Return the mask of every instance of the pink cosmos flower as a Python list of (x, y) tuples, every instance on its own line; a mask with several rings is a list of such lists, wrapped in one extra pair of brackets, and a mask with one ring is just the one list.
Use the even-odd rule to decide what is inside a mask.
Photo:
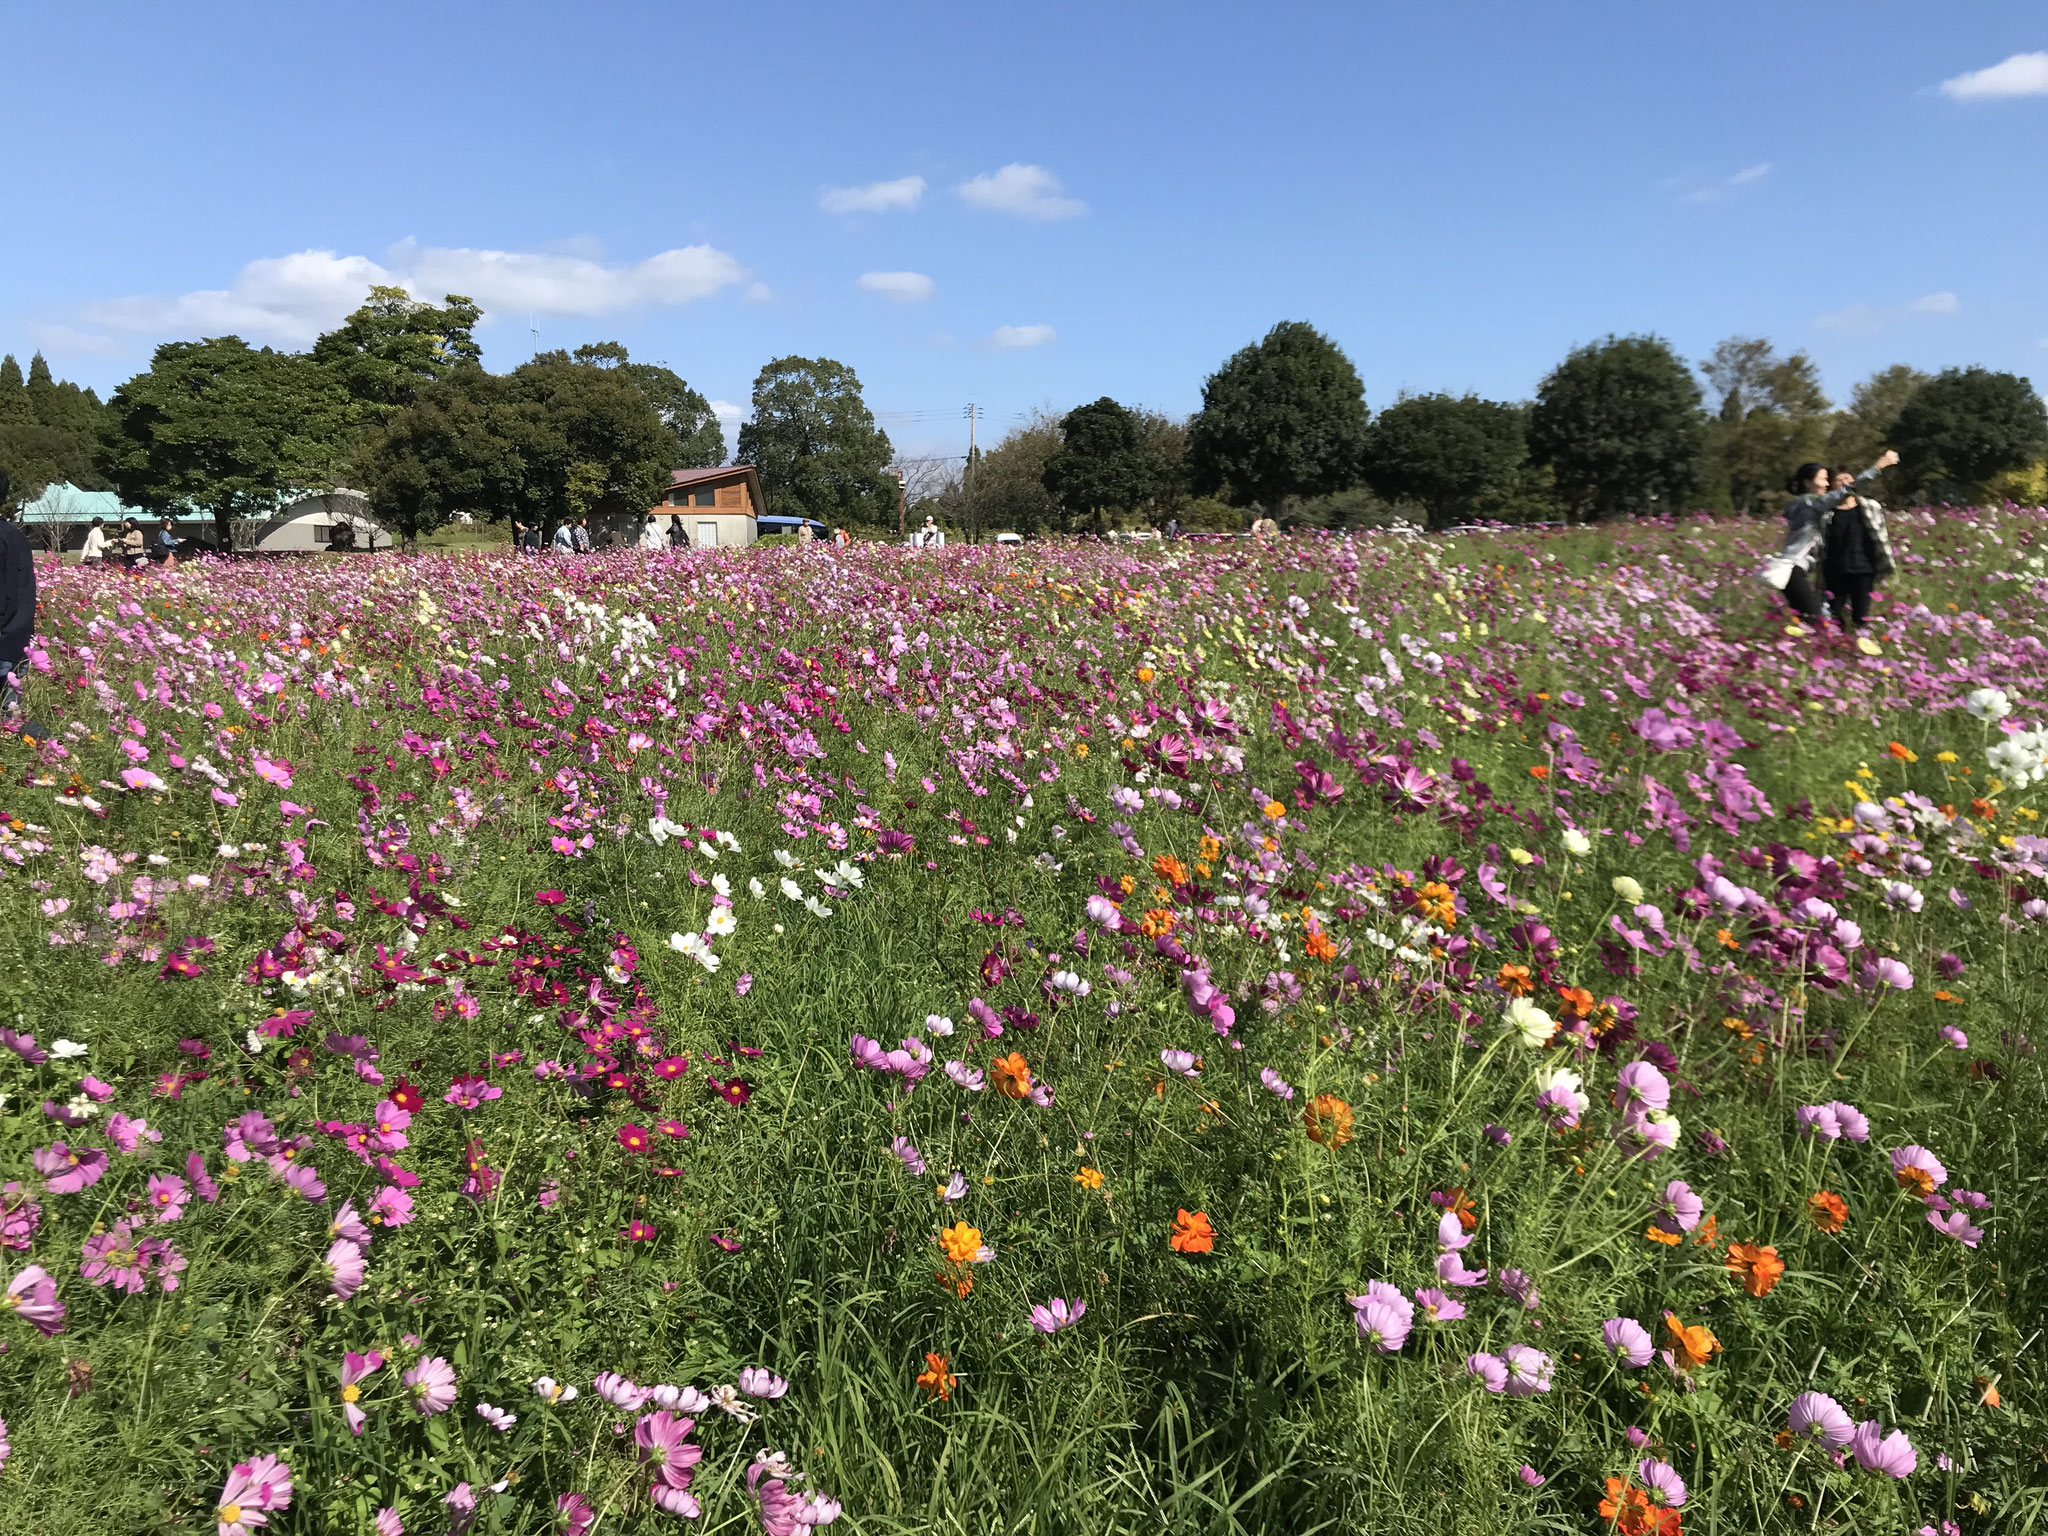
[(892, 1139), (891, 1151), (898, 1159), (912, 1176), (921, 1177), (927, 1172), (927, 1165), (915, 1146), (907, 1137), (899, 1135)]
[(324, 1259), (324, 1266), (332, 1293), (341, 1300), (348, 1300), (363, 1283), (366, 1271), (366, 1262), (362, 1247), (358, 1243), (339, 1237), (328, 1249)]
[(1885, 956), (1879, 958), (1864, 971), (1865, 983), (1893, 990), (1902, 991), (1912, 990), (1913, 977), (1909, 968), (1893, 957)]
[(472, 1075), (464, 1075), (453, 1080), (450, 1088), (443, 1098), (445, 1102), (465, 1110), (473, 1110), (485, 1102), (502, 1097), (502, 1090), (481, 1077)]
[(139, 1242), (138, 1249), (142, 1262), (145, 1276), (154, 1275), (163, 1291), (170, 1292), (179, 1288), (178, 1276), (187, 1266), (187, 1261), (165, 1237), (145, 1237)]
[(1850, 1438), (1848, 1448), (1863, 1469), (1898, 1479), (1905, 1479), (1917, 1469), (1917, 1454), (1904, 1431), (1896, 1430), (1885, 1436), (1878, 1421), (1870, 1420), (1857, 1425)]
[(188, 1155), (186, 1162), (186, 1175), (201, 1198), (209, 1204), (219, 1200), (219, 1188), (207, 1172), (204, 1155), (195, 1151)]
[(556, 1505), (560, 1536), (583, 1536), (595, 1522), (596, 1512), (581, 1494), (572, 1492), (558, 1495)]
[(1267, 1090), (1283, 1100), (1292, 1100), (1295, 1096), (1295, 1089), (1279, 1073), (1269, 1067), (1260, 1069), (1260, 1081)]
[(1668, 1508), (1679, 1508), (1685, 1504), (1687, 1493), (1684, 1482), (1674, 1468), (1660, 1460), (1645, 1458), (1638, 1462), (1638, 1474), (1653, 1505)]
[(1549, 1356), (1527, 1345), (1513, 1344), (1506, 1347), (1502, 1352), (1509, 1374), (1506, 1386), (1507, 1396), (1523, 1397), (1551, 1391), (1552, 1385), (1552, 1363)]
[(1832, 1397), (1818, 1391), (1798, 1394), (1792, 1401), (1788, 1422), (1789, 1433), (1796, 1439), (1810, 1440), (1830, 1451), (1839, 1451), (1849, 1443), (1853, 1427), (1848, 1415)]
[(793, 1477), (786, 1456), (764, 1451), (757, 1454), (747, 1473), (748, 1490), (758, 1502), (758, 1513), (766, 1536), (798, 1536), (804, 1529), (830, 1524), (841, 1512), (836, 1502), (815, 1494), (805, 1497), (790, 1490), (787, 1480)]
[(1983, 1235), (1983, 1230), (1971, 1222), (1963, 1210), (1955, 1210), (1946, 1215), (1933, 1211), (1927, 1213), (1926, 1220), (1936, 1231), (1956, 1239), (1972, 1249), (1976, 1248)]
[(1501, 1271), (1498, 1280), (1499, 1287), (1506, 1295), (1526, 1310), (1534, 1310), (1540, 1303), (1540, 1294), (1534, 1279), (1518, 1269), (1508, 1268)]
[(1543, 1486), (1548, 1480), (1545, 1476), (1537, 1472), (1531, 1465), (1524, 1463), (1518, 1470), (1517, 1476), (1527, 1487), (1536, 1488)]
[(371, 1230), (354, 1207), (353, 1200), (345, 1201), (330, 1224), (328, 1235), (332, 1238), (345, 1239), (365, 1248), (370, 1245), (372, 1238)]
[(41, 1206), (30, 1199), (17, 1181), (8, 1181), (0, 1191), (0, 1247), (27, 1251), (40, 1224)]
[(653, 1240), (658, 1234), (658, 1227), (653, 1223), (636, 1218), (622, 1232), (622, 1236), (629, 1242), (644, 1242)]
[(1968, 1037), (1963, 1031), (1952, 1025), (1943, 1025), (1938, 1032), (1943, 1041), (1956, 1051), (1966, 1051), (1969, 1047)]
[(1488, 1272), (1484, 1269), (1468, 1270), (1458, 1252), (1447, 1252), (1440, 1255), (1436, 1263), (1436, 1274), (1442, 1284), (1453, 1287), (1474, 1288), (1484, 1286)]
[(176, 1222), (183, 1217), (185, 1204), (190, 1200), (190, 1190), (186, 1181), (175, 1174), (159, 1174), (151, 1176), (148, 1182), (147, 1202), (158, 1223)]
[(57, 1296), (55, 1281), (38, 1265), (29, 1265), (16, 1274), (9, 1283), (4, 1296), (0, 1296), (0, 1309), (15, 1312), (47, 1338), (62, 1331), (66, 1308)]
[(350, 1351), (345, 1353), (340, 1373), (340, 1393), (344, 1418), (353, 1434), (360, 1435), (367, 1418), (365, 1411), (360, 1408), (361, 1382), (381, 1367), (386, 1359), (381, 1352), (373, 1351), (363, 1354)]
[(290, 1161), (277, 1154), (269, 1164), (275, 1176), (310, 1202), (319, 1203), (325, 1199), (326, 1188), (313, 1165)]
[(779, 1399), (787, 1393), (789, 1382), (761, 1367), (743, 1368), (738, 1377), (738, 1389), (747, 1395), (767, 1399)]
[(1668, 1234), (1690, 1232), (1698, 1225), (1703, 1213), (1703, 1203), (1684, 1181), (1672, 1181), (1666, 1186), (1654, 1220), (1659, 1229)]
[(401, 1375), (401, 1383), (411, 1391), (416, 1411), (423, 1417), (432, 1417), (452, 1407), (456, 1398), (456, 1374), (451, 1364), (444, 1358), (436, 1356), (423, 1359)]
[(476, 1414), (500, 1434), (508, 1433), (517, 1424), (517, 1415), (484, 1402), (479, 1402), (476, 1408)]
[(108, 1154), (102, 1150), (81, 1148), (75, 1149), (60, 1141), (31, 1153), (32, 1166), (45, 1179), (45, 1189), (54, 1194), (73, 1193), (95, 1184), (105, 1174), (108, 1164)]
[(379, 1509), (373, 1519), (373, 1528), (376, 1536), (404, 1536), (404, 1529), (396, 1508), (387, 1506)]
[(396, 1186), (383, 1186), (371, 1202), (367, 1218), (372, 1223), (395, 1229), (409, 1223), (414, 1217), (412, 1196), (405, 1190)]
[(593, 1390), (605, 1401), (627, 1412), (637, 1412), (650, 1399), (651, 1391), (638, 1386), (629, 1379), (612, 1372), (599, 1373), (593, 1380)]
[(1415, 1301), (1433, 1322), (1446, 1323), (1461, 1320), (1467, 1316), (1466, 1307), (1447, 1292), (1434, 1287), (1418, 1289), (1415, 1294)]
[(115, 1093), (113, 1087), (94, 1076), (87, 1074), (80, 1079), (80, 1090), (94, 1102), (103, 1104), (111, 1100)]
[(1072, 1301), (1056, 1297), (1049, 1303), (1033, 1306), (1030, 1315), (1034, 1329), (1049, 1336), (1077, 1324), (1088, 1309), (1085, 1301)]
[(1947, 1181), (1947, 1173), (1940, 1161), (1927, 1149), (1917, 1144), (1909, 1144), (1890, 1153), (1890, 1162), (1896, 1180), (1903, 1187), (1919, 1187), (1923, 1193), (1930, 1193)]
[(651, 1466), (655, 1476), (650, 1490), (658, 1505), (666, 1511), (694, 1518), (697, 1511), (696, 1501), (687, 1494), (695, 1466), (702, 1458), (702, 1449), (687, 1439), (695, 1424), (691, 1417), (679, 1417), (662, 1408), (637, 1420), (634, 1437), (640, 1459)]
[(1670, 1086), (1663, 1073), (1649, 1061), (1635, 1061), (1624, 1066), (1619, 1073), (1613, 1099), (1615, 1107), (1625, 1112), (1641, 1113), (1652, 1110), (1665, 1111), (1669, 1106)]
[(1505, 1361), (1489, 1353), (1477, 1353), (1467, 1357), (1466, 1368), (1469, 1373), (1478, 1378), (1487, 1393), (1497, 1395), (1505, 1390), (1508, 1377), (1508, 1367)]
[(449, 1524), (450, 1536), (465, 1536), (477, 1515), (477, 1501), (469, 1483), (465, 1481), (458, 1484), (444, 1496), (443, 1503), (449, 1513)]
[(293, 1488), (291, 1468), (274, 1456), (263, 1456), (233, 1466), (217, 1501), (218, 1536), (249, 1536), (250, 1532), (267, 1524), (267, 1514), (289, 1508)]
[(1626, 1317), (1619, 1317), (1606, 1321), (1602, 1327), (1602, 1347), (1620, 1363), (1634, 1369), (1648, 1365), (1654, 1354), (1654, 1342), (1651, 1336), (1637, 1320)]
[(4, 1471), (6, 1463), (11, 1453), (11, 1443), (4, 1418), (0, 1418), (0, 1471)]
[(146, 1280), (144, 1261), (130, 1223), (123, 1221), (115, 1224), (106, 1232), (87, 1237), (82, 1246), (81, 1275), (96, 1286), (111, 1285), (130, 1294), (140, 1294), (145, 1287)]

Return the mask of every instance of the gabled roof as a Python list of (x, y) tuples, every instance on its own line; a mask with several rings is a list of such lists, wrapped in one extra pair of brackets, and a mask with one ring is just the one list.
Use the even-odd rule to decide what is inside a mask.
[[(767, 505), (757, 468), (752, 465), (739, 464), (721, 466), (678, 469), (671, 471), (669, 491), (698, 485), (731, 483), (743, 479), (749, 487), (752, 515), (759, 516), (767, 513)], [(649, 511), (660, 514), (669, 509), (658, 505)]]

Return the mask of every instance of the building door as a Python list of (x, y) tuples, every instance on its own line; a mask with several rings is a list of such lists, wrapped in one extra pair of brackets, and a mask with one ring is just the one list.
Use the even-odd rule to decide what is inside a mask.
[(718, 547), (718, 523), (714, 520), (698, 520), (696, 526), (695, 544), (701, 548)]

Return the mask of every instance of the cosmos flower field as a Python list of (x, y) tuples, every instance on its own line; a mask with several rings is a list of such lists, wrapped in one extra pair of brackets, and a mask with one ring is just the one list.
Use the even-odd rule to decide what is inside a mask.
[(0, 1161), (0, 1530), (41, 1532), (1077, 1532), (2019, 1532), (2048, 1529), (2041, 1012), (2048, 918), (2046, 513), (1896, 515), (1902, 558), (1864, 639), (1787, 634), (1753, 577), (1772, 530), (1706, 519), (1428, 540), (1394, 534), (1124, 548), (794, 548), (532, 560), (485, 554), (187, 566), (168, 575), (46, 570), (29, 708), (46, 741), (0, 740)]

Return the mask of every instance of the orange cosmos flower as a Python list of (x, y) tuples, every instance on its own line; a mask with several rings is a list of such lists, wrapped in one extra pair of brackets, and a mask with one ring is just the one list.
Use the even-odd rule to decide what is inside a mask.
[(1496, 981), (1503, 991), (1513, 997), (1527, 997), (1533, 995), (1534, 983), (1530, 969), (1522, 965), (1510, 963), (1501, 966), (1496, 976)]
[(1073, 1177), (1073, 1181), (1085, 1189), (1092, 1191), (1100, 1188), (1105, 1180), (1099, 1169), (1091, 1167), (1083, 1167)]
[(1719, 1238), (1716, 1215), (1708, 1214), (1695, 1231), (1694, 1240), (1696, 1244), (1715, 1249), (1719, 1246)]
[(1155, 673), (1152, 667), (1142, 666), (1136, 669), (1136, 680), (1142, 684), (1148, 684), (1154, 680)]
[(915, 1384), (934, 1398), (941, 1401), (949, 1400), (951, 1391), (957, 1383), (957, 1377), (948, 1371), (947, 1356), (937, 1353), (925, 1353), (926, 1370), (917, 1376)]
[(1588, 1018), (1596, 1006), (1596, 1000), (1589, 990), (1581, 987), (1559, 987), (1560, 1011), (1569, 1017)]
[(1713, 1355), (1724, 1348), (1706, 1325), (1686, 1325), (1673, 1313), (1666, 1311), (1664, 1319), (1675, 1363), (1682, 1370), (1690, 1370), (1709, 1364)]
[(1152, 862), (1152, 870), (1163, 880), (1174, 885), (1183, 885), (1188, 883), (1187, 870), (1179, 860), (1170, 855), (1163, 854), (1156, 857)]
[(2002, 1407), (2002, 1401), (1996, 1384), (1987, 1378), (1981, 1376), (1974, 1378), (1974, 1385), (1981, 1390), (1980, 1404), (1995, 1409)]
[(1842, 1231), (1847, 1222), (1847, 1208), (1843, 1198), (1831, 1192), (1821, 1191), (1809, 1196), (1807, 1202), (1809, 1213), (1816, 1226), (1824, 1233), (1832, 1235)]
[(1457, 921), (1454, 891), (1447, 885), (1436, 880), (1423, 884), (1415, 902), (1419, 914), (1427, 920), (1446, 928), (1454, 927)]
[(1631, 1486), (1621, 1478), (1609, 1477), (1606, 1481), (1606, 1496), (1598, 1506), (1600, 1515), (1608, 1524), (1607, 1528), (1624, 1536), (1681, 1536), (1681, 1518), (1678, 1510), (1652, 1505), (1645, 1490)]
[(1286, 805), (1277, 799), (1268, 801), (1263, 808), (1265, 814), (1269, 819), (1276, 820), (1283, 818), (1286, 814)]
[(1891, 756), (1903, 762), (1914, 763), (1918, 761), (1917, 754), (1899, 742), (1895, 741), (1889, 743), (1887, 750)]
[(1444, 1209), (1457, 1216), (1464, 1231), (1475, 1231), (1478, 1224), (1475, 1203), (1462, 1186), (1453, 1186), (1444, 1192)]
[(1204, 1212), (1191, 1213), (1181, 1208), (1176, 1215), (1174, 1229), (1169, 1238), (1169, 1246), (1174, 1251), (1189, 1254), (1203, 1254), (1211, 1252), (1214, 1246), (1215, 1230)]
[(1548, 765), (1532, 765), (1528, 770), (1531, 777), (1541, 781), (1548, 778), (1550, 771)]
[(1170, 910), (1163, 907), (1146, 910), (1138, 923), (1142, 935), (1149, 938), (1156, 938), (1172, 930), (1177, 920), (1175, 914)]
[(1337, 957), (1338, 952), (1336, 944), (1319, 930), (1310, 929), (1304, 942), (1305, 950), (1310, 957), (1321, 962), (1328, 963)]
[(1677, 1246), (1683, 1242), (1683, 1233), (1668, 1232), (1652, 1223), (1646, 1230), (1645, 1237), (1652, 1242), (1668, 1246)]
[(990, 1065), (990, 1075), (1000, 1094), (1013, 1099), (1021, 1099), (1028, 1095), (1032, 1086), (1032, 1080), (1026, 1060), (1020, 1053), (1013, 1052), (1008, 1055), (995, 1058)]
[(947, 1260), (958, 1265), (976, 1262), (984, 1246), (981, 1232), (962, 1220), (940, 1233), (940, 1243)]
[(1305, 1130), (1310, 1139), (1335, 1150), (1352, 1139), (1353, 1112), (1349, 1104), (1333, 1095), (1325, 1093), (1315, 1096), (1306, 1107), (1304, 1113)]
[(1748, 1293), (1757, 1298), (1765, 1297), (1785, 1273), (1785, 1265), (1778, 1257), (1776, 1247), (1737, 1243), (1729, 1246), (1725, 1265)]

